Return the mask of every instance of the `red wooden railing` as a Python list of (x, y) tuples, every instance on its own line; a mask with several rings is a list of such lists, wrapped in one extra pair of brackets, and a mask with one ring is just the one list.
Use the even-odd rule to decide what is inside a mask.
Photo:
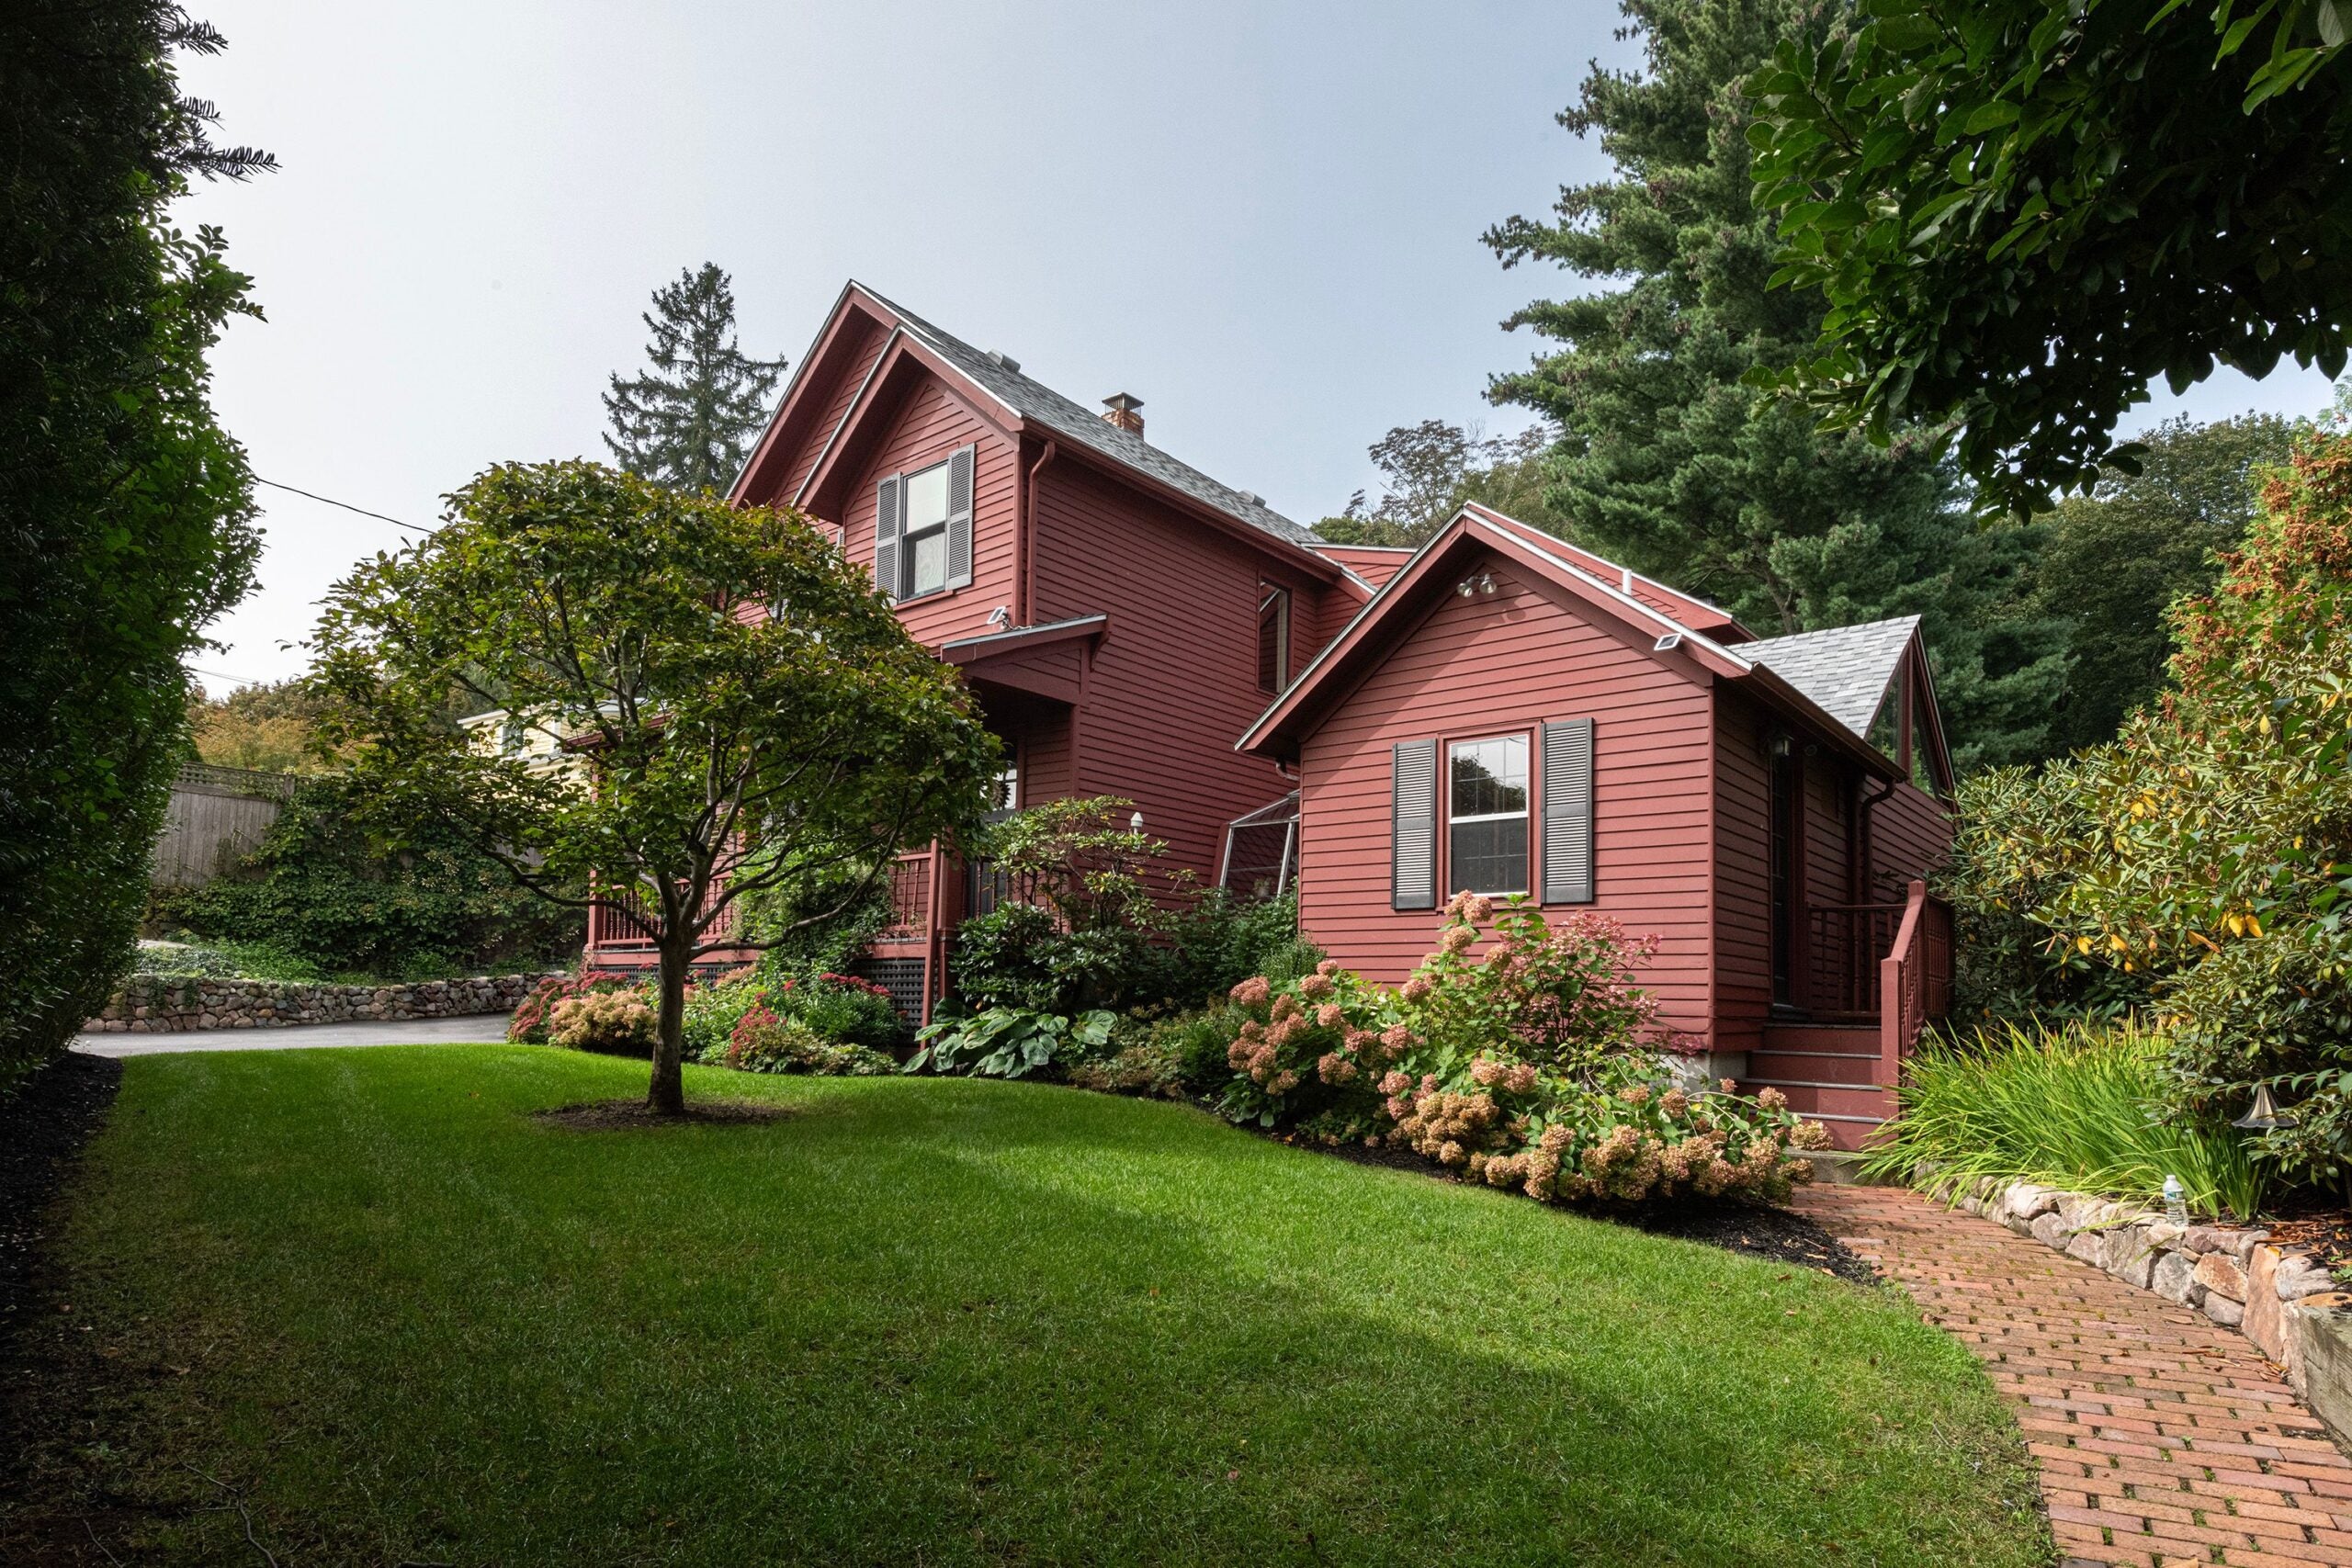
[(1948, 1012), (1952, 974), (1952, 930), (1950, 906), (1928, 895), (1924, 881), (1913, 880), (1895, 939), (1879, 966), (1879, 990), (1884, 1004), (1880, 1010), (1881, 1083), (1892, 1086), (1900, 1083), (1902, 1060), (1915, 1048), (1927, 1021)]
[[(654, 945), (653, 922), (639, 888), (616, 886), (599, 887), (597, 900), (589, 909), (588, 949), (649, 949)], [(703, 939), (706, 942), (734, 931), (739, 907), (730, 901)]]
[(1871, 1017), (1881, 1010), (1881, 961), (1893, 948), (1907, 906), (1903, 903), (1810, 906), (1811, 934), (1807, 953), (1808, 969), (1803, 1004), (1815, 1014)]

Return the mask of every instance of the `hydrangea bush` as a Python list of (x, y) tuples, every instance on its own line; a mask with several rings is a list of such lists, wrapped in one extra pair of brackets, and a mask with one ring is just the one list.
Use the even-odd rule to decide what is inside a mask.
[(556, 1002), (550, 1011), (547, 1029), (548, 1043), (569, 1049), (633, 1053), (650, 1052), (657, 1037), (657, 1019), (642, 995), (634, 990), (606, 989), (565, 998)]
[(1320, 1141), (1403, 1145), (1468, 1178), (1544, 1200), (1636, 1201), (1690, 1195), (1781, 1198), (1811, 1169), (1789, 1151), (1827, 1146), (1826, 1129), (1796, 1119), (1777, 1089), (1743, 1098), (1730, 1080), (1698, 1094), (1677, 1086), (1659, 1055), (1678, 1043), (1659, 1025), (1655, 1001), (1634, 983), (1634, 964), (1655, 949), (1602, 917), (1581, 913), (1551, 922), (1530, 905), (1461, 895), (1448, 906), (1438, 948), (1396, 992), (1368, 985), (1329, 962), (1285, 987), (1257, 976), (1232, 988), (1228, 1017), (1238, 1021), (1227, 1053), (1235, 1076), (1219, 1106), (1232, 1120), (1291, 1128)]

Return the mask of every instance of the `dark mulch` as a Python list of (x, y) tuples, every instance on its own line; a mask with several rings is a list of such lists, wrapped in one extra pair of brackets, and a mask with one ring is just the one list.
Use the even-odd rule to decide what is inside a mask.
[(27, 1562), (100, 1561), (86, 1513), (58, 1511), (35, 1473), (40, 1456), (70, 1438), (87, 1358), (73, 1341), (79, 1325), (59, 1292), (62, 1282), (52, 1247), (65, 1213), (58, 1198), (92, 1135), (104, 1124), (120, 1085), (120, 1061), (70, 1054), (37, 1072), (0, 1103), (0, 1558)]
[(2337, 1208), (2263, 1220), (2257, 1223), (2270, 1233), (2273, 1243), (2309, 1248), (2316, 1258), (2332, 1270), (2352, 1269), (2352, 1215)]
[[(1717, 1247), (1745, 1256), (1818, 1270), (1860, 1285), (1877, 1283), (1878, 1273), (1815, 1222), (1792, 1211), (1739, 1200), (1688, 1199), (1657, 1205), (1630, 1206), (1575, 1205), (1571, 1212), (1648, 1232)], [(1406, 1170), (1442, 1181), (1464, 1182), (1464, 1178), (1407, 1147), (1385, 1144), (1376, 1149), (1353, 1141), (1330, 1145), (1284, 1134), (1263, 1134), (1275, 1141), (1363, 1165)]]
[(691, 1101), (682, 1114), (666, 1114), (654, 1111), (640, 1100), (612, 1100), (535, 1111), (535, 1119), (555, 1125), (583, 1131), (621, 1130), (684, 1124), (759, 1124), (783, 1120), (797, 1114), (794, 1108), (743, 1100), (701, 1100)]

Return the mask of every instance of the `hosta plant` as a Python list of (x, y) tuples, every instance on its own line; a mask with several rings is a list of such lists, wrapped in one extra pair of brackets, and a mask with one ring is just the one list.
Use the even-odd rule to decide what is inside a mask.
[(1101, 1049), (1110, 1040), (1116, 1015), (1099, 1010), (1071, 1017), (1023, 1009), (993, 1008), (976, 1014), (936, 1021), (916, 1032), (921, 1047), (904, 1066), (904, 1072), (969, 1073), (977, 1076), (1016, 1078), (1052, 1066), (1063, 1066)]

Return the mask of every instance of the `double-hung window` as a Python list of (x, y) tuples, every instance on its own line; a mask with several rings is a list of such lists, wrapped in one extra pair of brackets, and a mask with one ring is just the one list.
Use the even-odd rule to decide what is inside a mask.
[(946, 586), (948, 573), (949, 463), (943, 462), (905, 477), (905, 519), (900, 553), (902, 582), (899, 595), (902, 599), (936, 592)]
[(1448, 749), (1448, 886), (1482, 894), (1522, 894), (1529, 886), (1529, 744), (1522, 735), (1453, 742)]

